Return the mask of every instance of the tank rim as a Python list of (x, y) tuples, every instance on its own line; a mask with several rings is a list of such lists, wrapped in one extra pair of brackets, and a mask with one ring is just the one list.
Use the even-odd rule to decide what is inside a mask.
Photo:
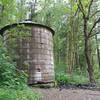
[(3, 36), (4, 32), (9, 29), (12, 28), (16, 27), (18, 25), (23, 25), (24, 24), (26, 26), (36, 26), (43, 27), (49, 30), (50, 32), (51, 30), (51, 32), (54, 36), (54, 32), (55, 33), (53, 29), (48, 26), (41, 24), (36, 23), (34, 22), (28, 21), (23, 21), (25, 22), (12, 23), (14, 24), (9, 24), (0, 29), (0, 35)]

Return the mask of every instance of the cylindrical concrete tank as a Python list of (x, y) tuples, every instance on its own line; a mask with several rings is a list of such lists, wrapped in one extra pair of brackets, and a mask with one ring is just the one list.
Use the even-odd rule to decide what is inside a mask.
[(50, 28), (46, 26), (38, 24), (34, 24), (34, 23), (30, 25), (31, 29), (31, 35), (26, 37), (27, 38), (21, 39), (17, 39), (18, 46), (17, 47), (19, 48), (16, 48), (17, 52), (19, 56), (18, 60), (17, 61), (18, 67), (19, 65), (19, 69), (24, 70), (26, 70), (25, 64), (29, 64), (29, 67), (27, 69), (29, 75), (28, 80), (28, 84), (40, 83), (44, 83), (53, 82), (55, 77), (54, 71), (54, 67), (53, 52), (53, 30)]

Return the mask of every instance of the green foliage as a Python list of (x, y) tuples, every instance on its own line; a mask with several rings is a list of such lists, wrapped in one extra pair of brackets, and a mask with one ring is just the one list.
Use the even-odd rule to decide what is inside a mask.
[(1, 22), (0, 27), (6, 26), (4, 25), (9, 24), (15, 21), (15, 14), (17, 10), (16, 9), (16, 0), (0, 0), (0, 4), (4, 7), (2, 13), (0, 15), (1, 15), (0, 18), (0, 24)]
[(67, 65), (63, 62), (57, 63), (56, 61), (55, 63), (55, 73), (66, 73), (66, 69)]
[(7, 50), (4, 46), (3, 42), (1, 41), (2, 39), (1, 37), (0, 40), (1, 38), (0, 43), (0, 85), (14, 87), (18, 85), (21, 85), (22, 87), (22, 83), (25, 83), (26, 81), (25, 75), (23, 71), (23, 73), (21, 72), (17, 72), (16, 69), (16, 65), (12, 60), (8, 54)]
[(63, 84), (68, 84), (70, 80), (70, 78), (67, 74), (63, 73), (60, 73), (56, 75), (56, 80), (58, 85)]
[(0, 88), (0, 100), (39, 100), (40, 94), (37, 93), (33, 91), (29, 88), (23, 89), (24, 90), (19, 90), (4, 88)]
[(74, 73), (72, 74), (74, 75), (70, 75), (65, 73), (58, 73), (56, 76), (56, 80), (58, 85), (62, 85), (73, 84), (81, 84), (88, 83), (88, 78), (82, 75), (81, 75)]
[(8, 81), (13, 78), (14, 75), (15, 77), (15, 68), (14, 64), (11, 63), (11, 59), (10, 58), (7, 54), (6, 48), (4, 46), (3, 48), (3, 43), (1, 43), (0, 46), (0, 78), (1, 84), (7, 81)]
[(67, 65), (63, 63), (59, 63), (61, 64), (57, 64), (55, 68), (56, 73), (56, 77), (55, 78), (57, 82), (58, 85), (62, 85), (66, 84), (64, 85), (69, 84), (81, 84), (88, 83), (88, 77), (86, 71), (80, 72), (81, 71), (77, 68), (76, 70), (75, 68), (72, 74), (68, 74), (67, 68), (66, 70)]

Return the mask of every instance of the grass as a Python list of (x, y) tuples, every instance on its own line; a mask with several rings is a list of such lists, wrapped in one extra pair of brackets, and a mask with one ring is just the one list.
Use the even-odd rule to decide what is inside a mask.
[(0, 100), (39, 100), (40, 96), (40, 94), (39, 94), (36, 92), (35, 92), (29, 88), (28, 88), (21, 90), (17, 89), (19, 90), (11, 89), (7, 88), (9, 89), (6, 88), (0, 88)]

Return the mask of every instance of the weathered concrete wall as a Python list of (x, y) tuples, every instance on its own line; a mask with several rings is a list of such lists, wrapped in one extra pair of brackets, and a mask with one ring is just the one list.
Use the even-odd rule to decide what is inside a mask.
[[(16, 49), (16, 51), (19, 56), (19, 58), (17, 60), (18, 67), (20, 70), (24, 70), (28, 72), (29, 76), (28, 80), (28, 84), (32, 84), (38, 82), (50, 82), (54, 81), (54, 76), (55, 78), (54, 72), (54, 68), (53, 51), (53, 36), (52, 32), (48, 29), (44, 27), (37, 26), (33, 26), (30, 31), (31, 33), (31, 35), (26, 37), (23, 39), (17, 39), (17, 45), (18, 45)], [(40, 75), (35, 75), (38, 74)]]

